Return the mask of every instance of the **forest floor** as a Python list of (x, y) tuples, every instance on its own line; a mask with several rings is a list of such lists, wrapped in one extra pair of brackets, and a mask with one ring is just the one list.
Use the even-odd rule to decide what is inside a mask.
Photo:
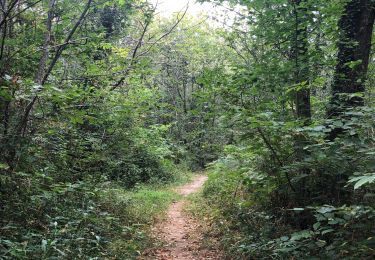
[(176, 191), (178, 194), (182, 195), (182, 199), (173, 203), (168, 210), (165, 219), (154, 226), (152, 232), (157, 241), (161, 241), (163, 243), (160, 247), (148, 250), (143, 259), (166, 260), (201, 260), (205, 259), (210, 260), (217, 260), (221, 259), (219, 250), (213, 249), (208, 249), (204, 247), (204, 239), (202, 227), (202, 223), (196, 219), (192, 218), (186, 211), (188, 204), (187, 196), (197, 192), (200, 190), (207, 179), (207, 176), (203, 175), (198, 175), (193, 178), (193, 181), (183, 186), (177, 188)]

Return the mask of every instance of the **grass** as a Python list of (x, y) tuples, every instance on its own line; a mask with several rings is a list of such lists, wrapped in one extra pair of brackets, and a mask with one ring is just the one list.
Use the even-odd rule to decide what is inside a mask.
[(170, 184), (159, 183), (140, 185), (133, 189), (127, 189), (114, 182), (108, 182), (100, 184), (86, 180), (75, 183), (64, 183), (52, 186), (47, 190), (33, 190), (28, 195), (32, 200), (25, 200), (24, 205), (21, 209), (30, 208), (27, 214), (21, 214), (22, 218), (18, 218), (16, 214), (8, 220), (0, 235), (0, 259), (124, 259), (128, 260), (135, 259), (140, 256), (144, 249), (153, 247), (154, 242), (150, 236), (150, 229), (155, 222), (164, 217), (167, 209), (172, 202), (178, 199), (179, 195), (175, 193), (173, 188), (189, 181), (194, 174), (185, 171), (178, 171)]
[(236, 206), (239, 202), (239, 198), (235, 196), (236, 193), (240, 193), (238, 189), (239, 182), (237, 176), (229, 173), (224, 175), (210, 172), (208, 181), (206, 182), (202, 191), (189, 197), (190, 201), (188, 211), (193, 217), (202, 220), (201, 223), (204, 223), (203, 229), (204, 237), (205, 237), (203, 247), (208, 248), (219, 248), (222, 254), (223, 259), (246, 259), (246, 257), (242, 256), (231, 250), (231, 249), (236, 243), (242, 239), (242, 234), (236, 228), (234, 222), (236, 221), (236, 217), (231, 214), (237, 210)]
[(109, 187), (101, 191), (99, 197), (100, 203), (103, 211), (107, 212), (116, 218), (116, 222), (121, 223), (121, 232), (114, 232), (110, 235), (112, 237), (109, 248), (114, 259), (134, 259), (138, 257), (144, 249), (153, 247), (154, 242), (150, 235), (150, 229), (156, 222), (164, 217), (167, 209), (172, 202), (182, 197), (174, 191), (175, 187), (189, 182), (194, 175), (188, 171), (177, 174), (173, 183), (167, 184), (155, 184), (138, 186), (130, 191), (123, 188), (117, 188)]
[(150, 227), (159, 219), (163, 217), (166, 210), (177, 196), (170, 188), (165, 188), (149, 186), (144, 186), (132, 191), (116, 188), (111, 188), (102, 192), (101, 197), (101, 203), (107, 212), (116, 217), (118, 222), (122, 224), (122, 228), (121, 232), (114, 233), (115, 235), (110, 241), (109, 248), (115, 259), (134, 259), (141, 254), (144, 249), (152, 245), (152, 240), (150, 236)]

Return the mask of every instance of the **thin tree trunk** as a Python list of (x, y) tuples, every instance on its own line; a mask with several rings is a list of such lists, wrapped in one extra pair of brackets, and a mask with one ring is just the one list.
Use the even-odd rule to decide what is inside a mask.
[(295, 95), (296, 111), (296, 115), (298, 119), (303, 120), (305, 125), (309, 124), (311, 117), (310, 90), (308, 86), (309, 76), (309, 70), (308, 63), (309, 65), (308, 50), (308, 42), (307, 27), (306, 23), (307, 19), (307, 7), (305, 6), (306, 2), (305, 0), (295, 0), (294, 5), (295, 27), (295, 37), (293, 49), (293, 56), (295, 64), (295, 84), (300, 85)]
[(35, 83), (42, 85), (43, 83), (43, 79), (45, 75), (46, 66), (48, 58), (49, 51), (49, 47), (51, 42), (52, 24), (52, 22), (54, 15), (54, 8), (56, 1), (57, 0), (50, 0), (49, 5), (49, 9), (47, 17), (46, 28), (46, 32), (44, 36), (43, 50), (42, 55), (40, 59), (37, 72), (35, 76)]
[[(294, 0), (293, 7), (294, 7), (293, 12), (295, 21), (295, 36), (293, 49), (293, 53), (295, 74), (294, 78), (297, 89), (295, 93), (296, 118), (305, 126), (309, 125), (311, 121), (311, 107), (310, 100), (309, 77), (309, 65), (308, 40), (307, 23), (308, 19), (307, 8), (307, 0)], [(294, 146), (296, 158), (296, 162), (302, 163), (309, 154), (304, 148), (308, 144), (309, 140), (303, 135), (296, 135), (294, 142)], [(307, 193), (307, 187), (306, 180), (304, 177), (297, 186), (297, 200), (302, 207), (306, 203)], [(296, 168), (297, 174), (301, 174), (310, 175), (310, 169), (304, 166)], [(300, 225), (304, 225), (304, 218), (301, 218)]]
[[(44, 82), (44, 78), (46, 74), (46, 66), (48, 59), (49, 52), (49, 48), (51, 41), (52, 27), (52, 23), (54, 16), (54, 8), (57, 0), (49, 0), (49, 7), (47, 16), (46, 27), (46, 31), (44, 37), (42, 56), (41, 56), (36, 74), (34, 79), (35, 83), (42, 86)], [(17, 135), (18, 135), (25, 131), (27, 125), (28, 117), (37, 99), (37, 96), (34, 96), (31, 102), (26, 106), (25, 110), (24, 115), (17, 131)]]
[[(47, 80), (58, 60), (78, 28), (81, 24), (85, 18), (90, 8), (93, 1), (94, 0), (88, 0), (86, 5), (79, 18), (73, 27), (64, 41), (65, 42), (61, 45), (60, 45), (53, 58), (51, 62), (43, 76), (40, 80), (40, 85), (43, 85)], [(18, 129), (19, 134), (23, 131), (21, 130), (25, 131), (30, 113), (38, 97), (37, 94), (27, 106), (25, 110), (24, 115), (21, 121), (21, 123)], [(43, 61), (39, 64), (43, 65)], [(55, 0), (50, 0), (53, 1)]]
[(81, 24), (85, 18), (90, 8), (93, 1), (94, 0), (88, 0), (84, 9), (81, 14), (79, 18), (69, 33), (64, 42), (58, 49), (55, 54), (43, 78), (42, 83), (43, 84), (46, 82), (49, 76), (57, 62), (63, 52), (75, 33), (78, 28)]

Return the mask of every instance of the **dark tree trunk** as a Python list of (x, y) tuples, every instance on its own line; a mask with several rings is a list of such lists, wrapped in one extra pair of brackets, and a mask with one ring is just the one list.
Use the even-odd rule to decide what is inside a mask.
[(308, 19), (306, 1), (304, 0), (294, 0), (295, 33), (295, 36), (293, 50), (293, 56), (295, 64), (295, 83), (301, 87), (297, 90), (295, 95), (296, 111), (296, 115), (299, 120), (303, 120), (305, 125), (309, 124), (311, 116), (310, 91), (308, 86), (309, 76), (309, 70), (308, 43), (307, 26), (306, 22)]
[[(375, 14), (375, 0), (351, 0), (346, 5), (338, 25), (340, 32), (338, 46), (338, 50), (337, 63), (332, 88), (332, 92), (328, 114), (328, 118), (343, 121), (350, 120), (350, 117), (344, 113), (351, 109), (365, 105), (364, 104), (365, 81), (368, 67)], [(342, 189), (343, 183), (347, 183), (347, 177), (343, 175), (338, 175), (332, 183), (329, 194), (331, 194), (332, 201), (342, 203), (347, 201), (349, 193)], [(340, 127), (335, 127), (326, 138), (330, 141), (334, 140), (346, 131)]]
[[(338, 46), (338, 61), (334, 77), (334, 81), (332, 87), (332, 94), (330, 108), (328, 112), (329, 118), (335, 118), (340, 116), (347, 109), (364, 105), (364, 99), (362, 95), (365, 91), (365, 87), (364, 83), (366, 78), (371, 48), (371, 43), (375, 14), (375, 1), (371, 0), (351, 0), (346, 6), (343, 14), (339, 22), (340, 36)], [(342, 131), (342, 129), (335, 129), (330, 136), (331, 140), (335, 139)], [(352, 95), (356, 93), (361, 95)]]

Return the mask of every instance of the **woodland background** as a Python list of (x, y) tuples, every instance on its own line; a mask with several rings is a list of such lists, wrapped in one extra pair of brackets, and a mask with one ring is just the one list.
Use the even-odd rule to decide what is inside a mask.
[(359, 259), (373, 258), (375, 253), (374, 201), (375, 162), (374, 101), (375, 67), (372, 42), (375, 5), (374, 0), (252, 0), (210, 1), (236, 14), (235, 19), (219, 19), (215, 24), (203, 17), (190, 17), (185, 9), (169, 19), (158, 17), (155, 6), (143, 0), (0, 0), (0, 258), (9, 259), (133, 259), (152, 243), (147, 230), (175, 198), (168, 186), (186, 181), (191, 171), (207, 169), (211, 176), (201, 195), (194, 198), (196, 216), (209, 221), (211, 229), (207, 235), (217, 237), (228, 256), (235, 259), (298, 259), (307, 257)]

